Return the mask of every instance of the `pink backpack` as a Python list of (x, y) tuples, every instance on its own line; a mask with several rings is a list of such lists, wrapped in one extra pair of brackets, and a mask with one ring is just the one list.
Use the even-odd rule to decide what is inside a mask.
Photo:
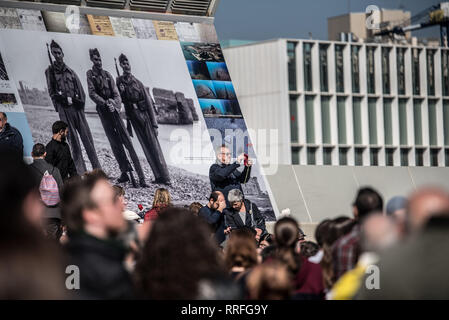
[(39, 189), (42, 201), (48, 206), (53, 206), (57, 205), (60, 201), (59, 193), (59, 189), (56, 181), (53, 176), (47, 171), (46, 170), (39, 185)]

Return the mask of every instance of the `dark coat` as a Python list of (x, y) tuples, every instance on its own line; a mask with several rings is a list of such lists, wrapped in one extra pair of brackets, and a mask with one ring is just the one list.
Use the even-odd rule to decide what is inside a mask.
[[(55, 167), (47, 162), (43, 159), (34, 159), (33, 163), (29, 165), (34, 175), (34, 177), (39, 184), (45, 172), (48, 171), (54, 178), (58, 186), (60, 194), (63, 186), (63, 182), (58, 168)], [(61, 219), (61, 217), (59, 205), (53, 207), (46, 207), (44, 214), (44, 218), (56, 218)]]
[(230, 190), (234, 189), (238, 189), (243, 192), (241, 185), (243, 183), (245, 183), (249, 180), (251, 171), (251, 167), (245, 166), (244, 170), (240, 173), (237, 169), (240, 165), (236, 163), (225, 165), (227, 164), (216, 164), (211, 165), (209, 172), (209, 177), (212, 191), (218, 191), (222, 192), (225, 197), (226, 202), (228, 203), (227, 197)]
[(66, 250), (70, 264), (78, 266), (80, 275), (80, 289), (75, 291), (76, 298), (87, 299), (133, 299), (134, 293), (130, 275), (124, 267), (123, 263), (125, 258), (126, 250), (122, 243), (118, 241), (106, 240), (99, 239), (85, 233), (76, 234), (70, 235), (70, 240), (66, 246)]
[(211, 227), (215, 235), (215, 237), (218, 243), (221, 244), (225, 239), (226, 238), (224, 233), (225, 227), (224, 218), (224, 214), (220, 212), (217, 210), (212, 209), (207, 206), (203, 206), (198, 212), (198, 216), (204, 219)]
[(46, 157), (46, 161), (59, 169), (62, 179), (65, 180), (72, 176), (76, 176), (77, 172), (70, 150), (69, 145), (65, 142), (61, 142), (53, 139), (47, 144), (46, 149), (47, 154)]
[(238, 211), (236, 211), (231, 208), (226, 208), (224, 211), (226, 228), (231, 226), (231, 229), (236, 229), (246, 227), (253, 228), (258, 228), (262, 230), (261, 237), (267, 233), (265, 225), (265, 220), (261, 214), (257, 206), (246, 199), (244, 199), (244, 203), (246, 208), (245, 218), (245, 222), (243, 222)]
[(85, 93), (81, 83), (76, 73), (64, 63), (60, 66), (54, 63), (46, 69), (45, 72), (47, 83), (48, 92), (53, 103), (56, 113), (61, 108), (69, 106), (67, 98), (71, 98), (73, 102), (74, 107), (80, 110), (84, 110), (85, 104)]
[(17, 152), (23, 157), (23, 139), (21, 134), (19, 130), (14, 127), (13, 127), (8, 123), (7, 122), (4, 129), (0, 134), (0, 147), (3, 149), (9, 149), (13, 150)]

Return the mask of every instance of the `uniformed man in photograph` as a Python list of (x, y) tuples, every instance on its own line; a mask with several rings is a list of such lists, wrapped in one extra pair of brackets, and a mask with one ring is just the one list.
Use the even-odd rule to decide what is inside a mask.
[(130, 65), (127, 57), (121, 53), (119, 60), (120, 65), (123, 70), (123, 74), (118, 77), (116, 82), (125, 108), (126, 115), (132, 126), (141, 144), (143, 150), (155, 177), (154, 183), (165, 184), (169, 184), (170, 180), (167, 166), (157, 137), (157, 132), (158, 126), (155, 113), (155, 109), (151, 99), (148, 94), (142, 82), (135, 78), (132, 74)]
[(95, 102), (97, 111), (109, 142), (113, 153), (121, 171), (121, 175), (117, 181), (121, 183), (129, 181), (128, 171), (131, 175), (133, 170), (131, 166), (124, 148), (128, 150), (131, 159), (138, 176), (141, 187), (148, 187), (145, 182), (144, 174), (139, 160), (123, 122), (120, 117), (121, 103), (121, 98), (111, 74), (102, 68), (102, 62), (99, 51), (95, 48), (89, 50), (90, 59), (93, 64), (93, 68), (87, 71), (87, 80), (89, 97)]
[(95, 149), (91, 132), (84, 113), (85, 101), (85, 94), (83, 88), (79, 79), (75, 72), (66, 65), (63, 60), (64, 56), (62, 48), (53, 40), (50, 45), (51, 53), (55, 60), (54, 63), (48, 51), (50, 65), (45, 72), (49, 94), (53, 103), (55, 109), (58, 113), (61, 120), (68, 124), (69, 132), (68, 139), (71, 147), (74, 160), (78, 174), (83, 174), (87, 169), (83, 157), (79, 137), (80, 137), (83, 143), (84, 147), (93, 169), (101, 168)]

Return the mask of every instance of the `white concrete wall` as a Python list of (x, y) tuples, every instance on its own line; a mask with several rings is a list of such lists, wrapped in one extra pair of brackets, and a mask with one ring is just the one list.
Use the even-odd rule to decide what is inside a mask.
[[(394, 154), (394, 166), (401, 166), (400, 149), (409, 149), (408, 160), (409, 166), (416, 166), (415, 154), (416, 150), (413, 105), (414, 99), (422, 99), (422, 124), (423, 146), (417, 146), (424, 149), (424, 166), (430, 166), (430, 150), (439, 147), (438, 166), (445, 166), (444, 150), (449, 147), (444, 141), (443, 108), (443, 100), (449, 98), (442, 96), (441, 57), (441, 49), (437, 49), (434, 56), (435, 74), (435, 95), (429, 99), (436, 99), (436, 118), (437, 146), (430, 146), (428, 108), (426, 51), (434, 48), (379, 44), (344, 43), (333, 41), (323, 41), (288, 39), (281, 39), (244, 46), (225, 49), (225, 55), (248, 127), (256, 129), (262, 128), (274, 128), (279, 130), (279, 164), (291, 164), (291, 147), (300, 147), (299, 164), (307, 165), (307, 144), (305, 139), (307, 126), (305, 114), (305, 96), (314, 96), (314, 115), (316, 155), (316, 165), (323, 164), (323, 147), (332, 147), (332, 165), (340, 165), (338, 154), (338, 125), (336, 109), (338, 97), (346, 97), (346, 131), (349, 149), (347, 161), (348, 165), (354, 165), (355, 147), (364, 147), (363, 166), (370, 166), (370, 148), (379, 148), (378, 164), (385, 167), (385, 136), (383, 102), (385, 98), (392, 99), (392, 131)], [(296, 42), (297, 75), (298, 91), (288, 92), (287, 41)], [(323, 145), (322, 137), (320, 100), (322, 96), (330, 96), (330, 119), (331, 145)], [(304, 92), (303, 47), (304, 42), (312, 43), (312, 59), (313, 91)], [(327, 43), (329, 92), (320, 92), (319, 43)], [(367, 45), (375, 47), (375, 83), (376, 89), (374, 94), (367, 94), (366, 49)], [(345, 93), (336, 93), (335, 60), (335, 45), (344, 45), (343, 57)], [(290, 131), (289, 95), (298, 97), (298, 143), (290, 143)], [(361, 119), (362, 145), (354, 146), (353, 109), (353, 97), (360, 97), (362, 101)], [(357, 45), (361, 48), (359, 52), (360, 94), (352, 93), (351, 45)], [(420, 48), (420, 73), (421, 95), (413, 95), (411, 48)], [(381, 53), (382, 47), (390, 47), (389, 62), (390, 67), (389, 71), (391, 90), (391, 94), (384, 94), (382, 88), (382, 60)], [(377, 145), (370, 146), (369, 132), (368, 98), (376, 98)], [(404, 95), (398, 95), (397, 58), (397, 48), (405, 48), (405, 75), (406, 91)], [(400, 145), (399, 99), (406, 99), (407, 119), (407, 145)]]
[[(266, 130), (273, 129), (278, 130), (278, 138), (277, 145), (279, 152), (278, 163), (287, 164), (291, 163), (288, 86), (287, 59), (286, 41), (278, 40), (258, 44), (224, 49), (225, 58), (248, 129), (258, 130), (262, 129)], [(268, 147), (270, 140), (262, 146), (257, 141), (257, 137), (251, 136), (252, 140), (256, 150), (261, 147)]]

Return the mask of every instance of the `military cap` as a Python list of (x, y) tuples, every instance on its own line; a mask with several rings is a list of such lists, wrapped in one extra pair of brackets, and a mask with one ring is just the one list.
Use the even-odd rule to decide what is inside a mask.
[(59, 45), (59, 44), (54, 41), (55, 40), (52, 40), (50, 46), (51, 49), (60, 49), (62, 52), (62, 49)]
[(93, 48), (95, 49), (89, 49), (89, 54), (91, 59), (94, 55), (95, 56), (101, 57), (100, 56), (99, 52), (97, 48)]
[(122, 63), (126, 60), (127, 62), (128, 60), (128, 59), (123, 53), (121, 54), (120, 54), (119, 58), (119, 62)]

